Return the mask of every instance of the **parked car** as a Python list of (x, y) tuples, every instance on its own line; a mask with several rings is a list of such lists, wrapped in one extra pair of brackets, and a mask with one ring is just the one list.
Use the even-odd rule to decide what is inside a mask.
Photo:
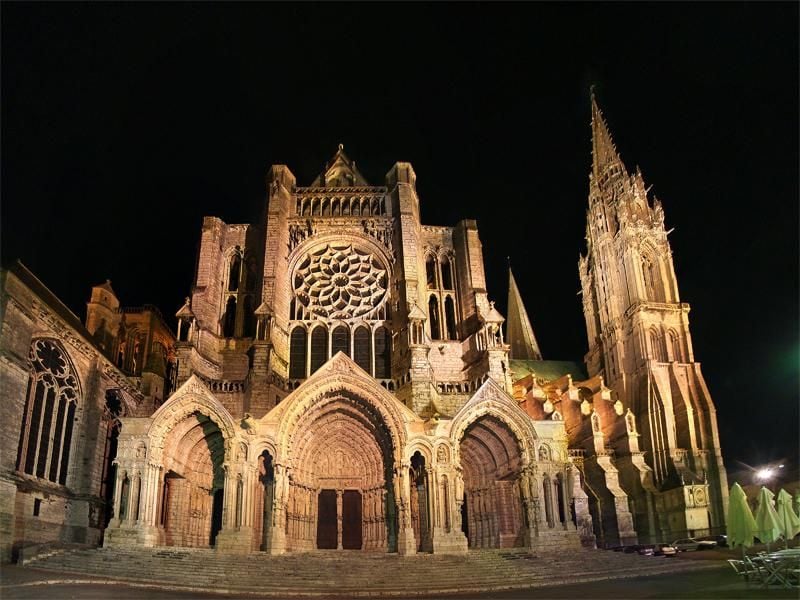
[(646, 556), (654, 556), (655, 552), (656, 545), (652, 544), (641, 544), (636, 546), (636, 551), (639, 555)]
[(678, 553), (674, 546), (664, 543), (654, 544), (654, 556), (658, 556), (673, 557)]
[(679, 552), (688, 551), (697, 551), (701, 550), (712, 549), (717, 546), (717, 542), (710, 540), (703, 540), (695, 538), (685, 538), (674, 541), (671, 545)]
[(711, 535), (709, 536), (705, 536), (697, 538), (701, 541), (713, 541), (717, 543), (717, 547), (724, 548), (728, 547), (727, 539), (727, 535)]

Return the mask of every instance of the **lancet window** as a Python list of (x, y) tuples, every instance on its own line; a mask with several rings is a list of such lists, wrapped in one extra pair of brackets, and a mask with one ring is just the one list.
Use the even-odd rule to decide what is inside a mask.
[(64, 485), (66, 484), (74, 422), (80, 395), (79, 384), (73, 368), (63, 350), (55, 340), (37, 339), (31, 346), (29, 357), (32, 369), (29, 380), (27, 398), (18, 447), (17, 468), (21, 472)]
[(257, 283), (257, 269), (255, 259), (247, 253), (239, 246), (235, 246), (229, 253), (228, 265), (223, 286), (223, 296), (221, 305), (220, 332), (223, 337), (253, 337), (255, 333), (255, 291)]
[(458, 315), (454, 271), (454, 257), (449, 253), (436, 254), (430, 251), (425, 258), (426, 286), (428, 290), (428, 323), (431, 339), (436, 340), (458, 340)]
[(290, 354), (289, 377), (293, 379), (302, 379), (310, 376), (338, 352), (342, 352), (351, 358), (360, 367), (378, 379), (391, 379), (392, 335), (386, 326), (378, 326), (373, 329), (363, 324), (355, 326), (340, 324), (329, 327), (325, 324), (319, 323), (309, 334), (304, 325), (297, 325), (290, 331)]

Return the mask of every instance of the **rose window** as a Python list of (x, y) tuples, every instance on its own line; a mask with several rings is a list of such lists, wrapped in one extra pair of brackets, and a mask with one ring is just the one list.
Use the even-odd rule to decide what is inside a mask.
[(333, 319), (346, 319), (363, 316), (368, 317), (384, 302), (386, 292), (387, 270), (378, 257), (368, 252), (350, 245), (342, 246), (327, 245), (307, 253), (296, 268), (294, 276), (294, 293), (299, 303), (303, 305), (308, 312), (318, 317)]

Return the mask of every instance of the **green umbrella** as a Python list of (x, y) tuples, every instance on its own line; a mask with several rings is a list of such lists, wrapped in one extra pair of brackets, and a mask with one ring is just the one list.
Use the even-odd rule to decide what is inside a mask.
[(773, 503), (774, 493), (762, 486), (757, 498), (758, 502), (754, 516), (756, 524), (756, 530), (755, 534), (763, 543), (767, 544), (767, 548), (769, 551), (769, 544), (781, 537), (782, 533), (778, 520), (778, 516)]
[(788, 547), (788, 541), (800, 532), (800, 519), (794, 511), (792, 504), (793, 501), (791, 496), (785, 489), (781, 489), (777, 497), (776, 504), (776, 510), (781, 531)]
[(742, 488), (738, 483), (734, 483), (731, 488), (729, 495), (727, 532), (728, 540), (727, 540), (731, 547), (741, 546), (743, 555), (746, 548), (754, 545), (754, 536), (757, 528), (755, 520), (748, 504), (746, 494)]

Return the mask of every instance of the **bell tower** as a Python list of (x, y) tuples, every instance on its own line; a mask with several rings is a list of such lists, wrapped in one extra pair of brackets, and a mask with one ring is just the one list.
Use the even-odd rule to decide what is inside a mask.
[[(592, 166), (589, 178), (589, 201), (586, 231), (587, 252), (578, 259), (589, 348), (585, 358), (589, 375), (602, 374), (607, 385), (635, 413), (646, 463), (652, 471), (626, 490), (639, 508), (636, 530), (656, 536), (669, 534), (696, 535), (724, 528), (724, 506), (727, 493), (727, 480), (721, 454), (715, 407), (694, 354), (689, 325), (689, 305), (681, 301), (661, 202), (650, 194), (639, 169), (630, 174), (619, 156), (603, 114), (591, 95)], [(626, 451), (621, 439), (615, 447), (621, 461)]]

